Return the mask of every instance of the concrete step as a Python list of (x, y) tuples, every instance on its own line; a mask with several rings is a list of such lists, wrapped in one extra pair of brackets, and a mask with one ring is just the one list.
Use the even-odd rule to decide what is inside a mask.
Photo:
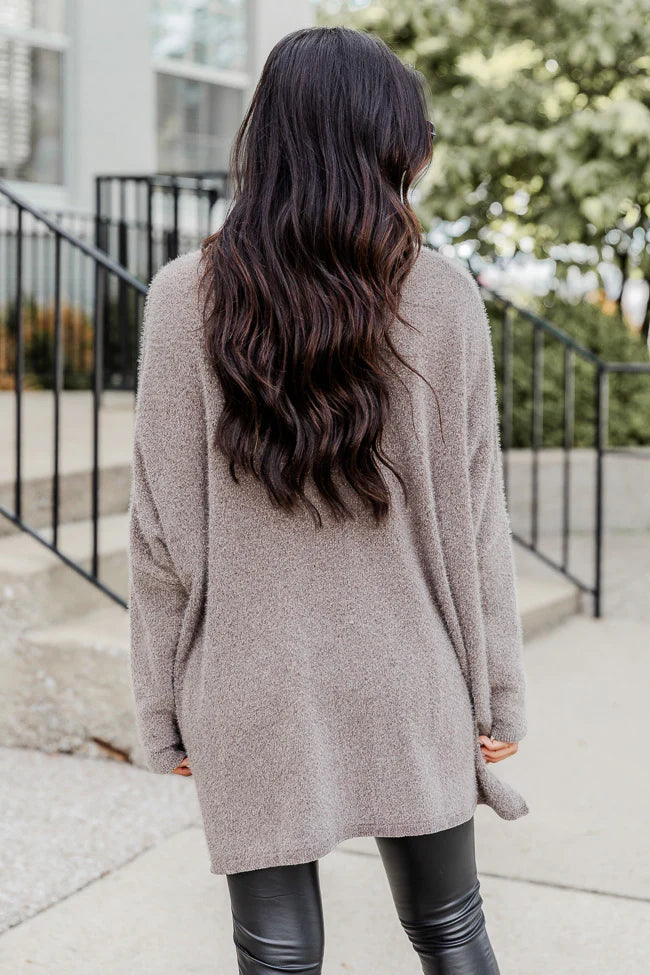
[(520, 574), (517, 581), (518, 598), (524, 636), (526, 642), (553, 629), (573, 615), (581, 611), (581, 594), (577, 587), (561, 577), (553, 578), (532, 577)]
[[(34, 626), (16, 634), (12, 641), (5, 641), (0, 652), (0, 665), (5, 676), (0, 694), (0, 744), (81, 753), (100, 747), (111, 757), (126, 757), (136, 764), (143, 764), (134, 718), (129, 668), (129, 638), (128, 615), (120, 606), (112, 605), (45, 626)], [(557, 623), (572, 604), (563, 587), (549, 587), (535, 598), (532, 591), (527, 593), (529, 629), (549, 630), (551, 618)]]
[[(107, 755), (142, 763), (134, 718), (129, 668), (128, 614), (29, 535), (20, 533), (0, 539), (0, 605), (5, 621), (0, 663), (4, 677), (0, 691), (0, 744), (87, 754), (101, 749)], [(579, 593), (572, 584), (547, 572), (532, 576), (519, 571), (518, 584), (524, 634), (527, 642), (558, 625), (579, 610)], [(128, 595), (128, 515), (123, 513), (100, 518), (101, 579), (113, 588)], [(60, 526), (60, 546), (70, 558), (90, 567), (91, 522), (81, 521)]]
[(130, 759), (136, 764), (142, 764), (135, 722), (129, 668), (129, 638), (128, 615), (123, 608), (113, 604), (104, 608), (47, 626), (26, 629), (0, 646), (0, 667), (3, 677), (0, 693), (0, 744), (56, 751), (97, 754), (98, 749), (109, 757)]
[[(0, 583), (12, 588), (14, 604), (22, 599), (39, 605), (39, 616), (42, 621), (53, 622), (66, 617), (71, 613), (77, 614), (106, 605), (107, 596), (72, 570), (54, 553), (25, 532), (15, 532), (0, 538)], [(128, 515), (124, 512), (100, 518), (98, 522), (99, 551), (100, 555), (99, 576), (102, 582), (125, 599), (128, 595)], [(65, 555), (88, 571), (91, 569), (92, 535), (92, 520), (88, 520), (60, 524), (58, 546)], [(52, 542), (52, 528), (44, 528), (40, 533), (46, 541)]]
[[(60, 519), (65, 522), (86, 519), (91, 513), (91, 471), (93, 452), (93, 395), (88, 390), (66, 390), (60, 396)], [(22, 398), (22, 432), (23, 518), (29, 526), (39, 529), (51, 524), (54, 410), (54, 396), (50, 390), (26, 390)], [(100, 501), (102, 514), (112, 514), (126, 509), (130, 490), (130, 471), (133, 437), (133, 393), (109, 390), (102, 394), (99, 416), (99, 459), (101, 484)], [(10, 509), (14, 509), (15, 445), (15, 396), (12, 390), (0, 391), (0, 503)], [(10, 523), (0, 518), (0, 535), (9, 531)]]
[[(92, 475), (87, 465), (84, 469), (60, 473), (59, 486), (59, 523), (71, 522), (87, 518), (92, 509)], [(23, 477), (22, 494), (22, 518), (32, 528), (39, 531), (50, 526), (52, 522), (52, 475), (41, 476)], [(131, 483), (131, 463), (121, 463), (113, 466), (101, 466), (100, 514), (107, 515), (123, 512), (128, 506)], [(15, 511), (14, 483), (4, 471), (0, 476), (0, 503), (10, 511)], [(11, 533), (14, 527), (9, 520), (0, 517), (0, 537)]]
[[(70, 575), (74, 574), (51, 552), (24, 532), (0, 539), (0, 581), (20, 587), (21, 582), (30, 602), (37, 597), (41, 605), (42, 619), (54, 621), (67, 616), (71, 610), (78, 613), (103, 605), (105, 597), (89, 584), (71, 585)], [(530, 554), (516, 549), (519, 601), (525, 638), (530, 639), (557, 625), (581, 609), (581, 596), (577, 587), (545, 566), (532, 566)], [(128, 514), (122, 512), (99, 518), (100, 580), (126, 600), (128, 596)], [(89, 570), (91, 563), (92, 521), (84, 520), (60, 525), (59, 546), (67, 556)], [(43, 529), (43, 538), (51, 539), (51, 529)]]

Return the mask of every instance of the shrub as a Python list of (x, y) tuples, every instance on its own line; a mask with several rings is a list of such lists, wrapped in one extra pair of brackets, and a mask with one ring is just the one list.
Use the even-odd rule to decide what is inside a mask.
[[(24, 297), (22, 305), (23, 339), (24, 345), (24, 389), (52, 388), (54, 377), (54, 349), (55, 315), (54, 304), (40, 305), (32, 297)], [(65, 304), (61, 308), (61, 320), (63, 371), (63, 387), (69, 389), (87, 389), (91, 386), (93, 365), (93, 328), (91, 318), (77, 306)], [(16, 348), (15, 335), (15, 304), (9, 304), (3, 309), (0, 348), (0, 373), (2, 389), (13, 388), (14, 382)]]

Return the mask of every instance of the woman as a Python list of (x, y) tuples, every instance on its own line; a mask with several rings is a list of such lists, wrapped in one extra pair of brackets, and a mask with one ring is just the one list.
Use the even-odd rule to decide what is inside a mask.
[(240, 973), (321, 972), (324, 941), (317, 861), (347, 837), (375, 836), (400, 919), (427, 973), (493, 973), (499, 970), (485, 928), (474, 856), (473, 814), (485, 802), (506, 820), (526, 814), (525, 800), (488, 768), (515, 752), (526, 727), (521, 635), (500, 457), (494, 370), (488, 322), (478, 289), (462, 267), (424, 248), (407, 192), (431, 159), (433, 135), (421, 76), (370, 35), (343, 28), (315, 28), (290, 33), (273, 48), (233, 148), (234, 202), (223, 226), (196, 251), (172, 261), (157, 274), (148, 293), (140, 364), (130, 516), (132, 673), (140, 734), (153, 772), (194, 775), (214, 874), (227, 875)]

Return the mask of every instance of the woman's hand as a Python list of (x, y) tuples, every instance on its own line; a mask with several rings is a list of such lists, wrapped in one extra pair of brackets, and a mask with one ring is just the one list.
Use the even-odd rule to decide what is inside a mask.
[(192, 774), (190, 766), (188, 757), (186, 756), (180, 764), (173, 770), (173, 774), (177, 774), (183, 776), (191, 776)]
[(518, 751), (518, 743), (508, 743), (492, 739), (485, 735), (479, 735), (479, 741), (481, 744), (481, 751), (487, 763), (498, 762), (514, 754)]

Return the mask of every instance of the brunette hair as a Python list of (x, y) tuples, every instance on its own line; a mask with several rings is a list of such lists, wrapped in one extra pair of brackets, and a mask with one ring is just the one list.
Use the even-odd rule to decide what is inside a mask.
[(203, 281), (207, 283), (204, 317), (206, 350), (225, 396), (213, 444), (225, 454), (236, 483), (238, 468), (262, 481), (273, 503), (289, 511), (303, 503), (320, 525), (321, 513), (304, 492), (308, 476), (337, 520), (353, 517), (333, 473), (339, 472), (379, 522), (387, 516), (391, 500), (384, 469), (391, 471), (405, 492), (403, 477), (382, 450), (382, 433), (389, 405), (388, 373), (395, 373), (395, 359), (416, 373), (395, 349), (388, 330), (394, 319), (408, 325), (399, 312), (400, 290), (422, 246), (420, 225), (408, 199), (409, 187), (430, 161), (432, 149), (426, 85), (420, 72), (402, 63), (384, 42), (370, 34), (339, 26), (301, 29), (284, 36), (271, 51), (230, 153), (233, 201), (222, 227), (202, 242)]

